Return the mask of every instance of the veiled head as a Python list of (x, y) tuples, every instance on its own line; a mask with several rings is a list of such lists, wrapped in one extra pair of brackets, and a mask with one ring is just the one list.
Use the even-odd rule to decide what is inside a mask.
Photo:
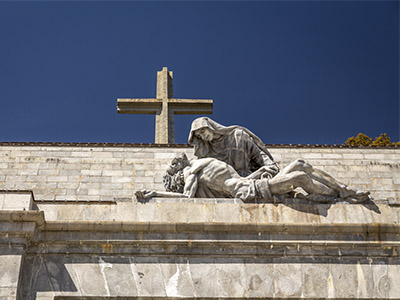
[(201, 117), (194, 120), (191, 125), (191, 131), (190, 129), (189, 139), (188, 139), (190, 144), (193, 144), (196, 139), (203, 139), (207, 136), (201, 136), (204, 131), (207, 130), (215, 136), (216, 135), (222, 135), (226, 134), (225, 131), (228, 128), (218, 123), (207, 117)]
[(195, 146), (195, 155), (200, 158), (206, 157), (209, 150), (209, 145), (214, 139), (225, 135), (229, 135), (231, 131), (229, 127), (226, 127), (218, 123), (207, 117), (201, 117), (196, 119), (192, 122), (188, 142)]
[(200, 129), (199, 129), (194, 132), (194, 135), (199, 139), (201, 139), (205, 141), (210, 142), (214, 139), (215, 135), (214, 134), (209, 128), (205, 127), (204, 127)]

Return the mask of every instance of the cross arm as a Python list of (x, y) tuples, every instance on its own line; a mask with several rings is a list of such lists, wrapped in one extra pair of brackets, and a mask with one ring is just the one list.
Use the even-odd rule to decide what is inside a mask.
[(177, 99), (173, 98), (175, 99), (170, 99), (168, 100), (168, 104), (170, 109), (173, 110), (174, 114), (212, 114), (213, 106), (213, 100), (209, 99)]
[[(117, 113), (144, 114), (155, 114), (162, 109), (163, 101), (162, 99), (157, 99), (153, 98), (141, 99), (121, 98), (117, 100)], [(173, 111), (174, 114), (211, 114), (213, 107), (213, 100), (209, 99), (167, 99), (168, 109)]]
[(117, 112), (119, 113), (142, 114), (155, 114), (162, 109), (162, 100), (153, 98), (141, 99), (119, 98), (121, 99), (117, 99)]

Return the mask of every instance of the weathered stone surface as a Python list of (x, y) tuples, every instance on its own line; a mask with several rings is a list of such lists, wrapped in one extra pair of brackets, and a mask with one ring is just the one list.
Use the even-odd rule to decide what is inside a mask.
[(1, 255), (0, 253), (0, 289), (5, 288), (14, 288), (16, 292), (18, 281), (19, 271), (21, 263), (22, 255)]
[(108, 286), (105, 280), (104, 270), (107, 266), (110, 267), (110, 265), (105, 264), (102, 259), (97, 259), (93, 257), (81, 257), (79, 263), (73, 264), (71, 265), (70, 269), (76, 279), (75, 283), (76, 287), (82, 295), (87, 296), (91, 296), (104, 295), (109, 296), (110, 294)]
[(277, 297), (284, 298), (290, 297), (291, 298), (296, 297), (300, 297), (302, 294), (302, 287), (305, 282), (302, 281), (302, 271), (301, 264), (296, 264), (284, 263), (280, 262), (275, 264), (274, 265), (274, 287), (275, 293), (273, 294)]
[(29, 210), (32, 208), (33, 202), (33, 197), (31, 192), (27, 192), (19, 191), (10, 192), (0, 191), (0, 210)]
[(304, 284), (302, 287), (304, 297), (307, 298), (311, 297), (317, 294), (322, 298), (328, 298), (329, 295), (328, 292), (330, 282), (329, 275), (329, 269), (326, 264), (318, 263), (318, 260), (313, 260), (311, 263), (302, 265), (302, 279), (301, 279)]
[[(355, 259), (348, 261), (333, 260), (329, 261), (316, 259), (312, 263), (303, 261), (278, 258), (267, 260), (262, 258), (249, 260), (226, 258), (163, 258), (126, 258), (121, 259), (98, 257), (89, 264), (77, 255), (62, 258), (60, 267), (75, 275), (65, 278), (60, 277), (51, 279), (48, 273), (39, 270), (34, 274), (27, 274), (23, 281), (24, 299), (47, 296), (52, 292), (56, 295), (116, 296), (143, 297), (148, 296), (174, 298), (179, 297), (198, 298), (202, 297), (211, 298), (225, 297), (244, 298), (292, 298), (296, 297), (309, 299), (314, 298), (350, 299), (371, 298), (377, 299), (398, 298), (399, 292), (396, 283), (398, 279), (398, 258), (390, 264), (381, 265), (381, 263), (361, 264)], [(48, 267), (51, 256), (42, 257)], [(70, 284), (54, 285), (55, 281), (61, 283), (64, 279)], [(360, 273), (361, 269), (367, 270), (364, 275)], [(385, 270), (394, 268), (393, 272)]]
[(244, 277), (245, 281), (245, 288), (246, 294), (244, 295), (251, 298), (268, 297), (274, 295), (274, 268), (272, 263), (272, 259), (268, 261), (264, 260), (263, 264), (261, 260), (257, 261), (253, 259), (245, 259), (244, 264), (245, 269), (245, 273)]
[(23, 247), (11, 244), (11, 241), (8, 245), (4, 245), (0, 238), (0, 299), (14, 300), (18, 299), (18, 295), (20, 286), (20, 282), (19, 278), (22, 270), (21, 266), (22, 264), (24, 252)]
[[(113, 204), (60, 204), (54, 203), (38, 204), (39, 209), (44, 211), (48, 227), (54, 222), (90, 221), (108, 223), (106, 222), (156, 222), (164, 224), (183, 223), (190, 227), (191, 223), (214, 224), (251, 225), (262, 229), (262, 226), (293, 225), (323, 226), (328, 229), (330, 224), (355, 225), (369, 226), (373, 227), (378, 224), (396, 224), (400, 223), (399, 207), (382, 204), (366, 203), (362, 205), (345, 203), (327, 204), (317, 204), (302, 202), (298, 200), (288, 200), (282, 203), (246, 204), (234, 199), (225, 199), (224, 203), (216, 199), (170, 199), (156, 198), (149, 203), (125, 202)], [(197, 203), (193, 200), (202, 201), (204, 203)], [(178, 212), (173, 214), (174, 209)]]
[(152, 297), (150, 296), (159, 297), (166, 297), (166, 290), (163, 276), (159, 262), (158, 257), (137, 257), (132, 259), (131, 269), (136, 283), (137, 291), (138, 295), (143, 296)]
[(167, 297), (193, 297), (194, 293), (194, 287), (193, 282), (191, 279), (190, 269), (189, 262), (187, 258), (177, 258), (172, 261), (175, 263), (169, 263), (170, 259), (160, 259), (159, 263), (162, 275), (164, 279), (165, 290)]

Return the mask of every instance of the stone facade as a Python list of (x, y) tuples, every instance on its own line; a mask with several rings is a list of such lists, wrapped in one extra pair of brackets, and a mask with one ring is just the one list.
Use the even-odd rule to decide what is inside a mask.
[(343, 202), (323, 204), (308, 203), (298, 199), (287, 199), (280, 203), (246, 204), (236, 199), (153, 199), (148, 202), (137, 201), (134, 196), (134, 190), (144, 188), (162, 189), (161, 177), (166, 164), (175, 154), (183, 151), (191, 157), (193, 149), (187, 146), (61, 145), (31, 144), (3, 144), (0, 148), (0, 259), (0, 299), (140, 299), (145, 298), (182, 299), (253, 299), (257, 298), (272, 299), (400, 299), (400, 195), (399, 148), (371, 149), (308, 147), (270, 147), (272, 155), (283, 166), (296, 158), (303, 158), (341, 180), (363, 190), (370, 190), (375, 201), (362, 204), (351, 204)]
[[(179, 152), (185, 152), (189, 158), (193, 157), (193, 148), (182, 145), (181, 147), (117, 146), (74, 145), (64, 146), (58, 145), (50, 146), (38, 144), (29, 146), (9, 145), (0, 146), (0, 190), (33, 190), (36, 200), (78, 201), (131, 201), (134, 197), (134, 191), (140, 189), (155, 189), (162, 190), (162, 175), (168, 162)], [(302, 158), (316, 167), (326, 171), (339, 180), (361, 190), (370, 190), (374, 199), (390, 199), (394, 201), (400, 201), (400, 148), (364, 148), (341, 148), (309, 147), (300, 148), (276, 147), (270, 147), (271, 154), (281, 166), (285, 166), (297, 158)]]

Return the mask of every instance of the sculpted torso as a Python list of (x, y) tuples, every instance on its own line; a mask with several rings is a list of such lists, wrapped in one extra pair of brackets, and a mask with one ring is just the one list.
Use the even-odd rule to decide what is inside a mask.
[[(206, 185), (208, 188), (218, 190), (227, 186), (232, 178), (240, 178), (236, 171), (229, 165), (213, 158), (202, 158), (204, 159), (193, 160), (183, 171), (186, 184), (191, 180), (198, 180), (198, 184)], [(196, 179), (191, 178), (196, 177)]]

